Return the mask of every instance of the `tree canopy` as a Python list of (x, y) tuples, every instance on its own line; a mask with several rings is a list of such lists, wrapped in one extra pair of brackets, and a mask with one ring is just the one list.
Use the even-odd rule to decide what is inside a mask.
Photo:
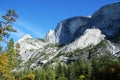
[(7, 12), (7, 13), (2, 16), (2, 20), (0, 20), (0, 41), (4, 41), (5, 39), (3, 38), (8, 37), (10, 36), (10, 34), (9, 32), (16, 32), (18, 31), (14, 29), (12, 24), (15, 22), (17, 21), (15, 20), (19, 17), (18, 16), (15, 10), (9, 9)]

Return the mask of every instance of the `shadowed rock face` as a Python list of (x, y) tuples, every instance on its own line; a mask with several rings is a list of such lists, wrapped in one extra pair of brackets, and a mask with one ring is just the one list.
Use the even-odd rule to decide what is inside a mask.
[[(80, 28), (85, 28), (81, 26), (87, 25), (90, 21), (90, 18), (86, 17), (74, 17), (72, 18), (71, 18), (64, 20), (59, 23), (58, 24), (56, 29), (55, 30), (55, 34), (56, 38), (55, 43), (57, 43), (61, 45), (64, 45), (69, 43), (73, 40), (75, 32)], [(81, 29), (81, 32), (83, 32), (83, 29)]]
[(117, 34), (120, 28), (120, 1), (119, 3), (115, 3), (113, 4), (107, 5), (101, 8), (93, 14), (91, 22), (94, 27), (95, 25), (95, 27), (100, 29), (102, 32), (103, 33), (105, 34), (107, 38), (115, 37)]

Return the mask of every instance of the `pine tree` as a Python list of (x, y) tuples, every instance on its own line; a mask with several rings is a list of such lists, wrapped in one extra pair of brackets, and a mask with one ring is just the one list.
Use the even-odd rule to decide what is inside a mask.
[(41, 68), (35, 71), (35, 80), (46, 80), (46, 73), (44, 69), (42, 68)]
[(76, 80), (75, 67), (74, 63), (71, 63), (71, 66), (70, 64), (68, 68), (69, 72), (69, 80)]
[(45, 69), (47, 78), (47, 80), (55, 80), (55, 73), (54, 72), (49, 65), (46, 65)]
[(59, 76), (63, 71), (63, 69), (61, 63), (58, 63), (57, 67), (56, 65), (56, 71), (55, 69), (56, 73), (56, 78), (60, 77)]
[(7, 48), (7, 53), (9, 60), (9, 66), (11, 70), (15, 68), (16, 67), (18, 63), (17, 62), (17, 56), (14, 49), (14, 43), (13, 39), (11, 39), (8, 44), (7, 46), (8, 50)]
[(0, 22), (0, 41), (3, 41), (4, 39), (4, 37), (9, 37), (10, 33), (9, 35), (9, 32), (15, 32), (17, 31), (13, 28), (12, 23), (15, 22), (17, 21), (15, 20), (19, 17), (18, 16), (15, 10), (10, 10), (12, 9), (8, 10), (6, 14), (2, 16), (3, 20), (1, 21)]
[(55, 80), (55, 73), (51, 70), (45, 73), (47, 73), (47, 80)]
[(64, 73), (62, 72), (57, 79), (58, 80), (67, 80), (67, 78), (66, 78)]
[(16, 42), (15, 47), (16, 54), (19, 54), (20, 52), (20, 45), (21, 44), (17, 43)]

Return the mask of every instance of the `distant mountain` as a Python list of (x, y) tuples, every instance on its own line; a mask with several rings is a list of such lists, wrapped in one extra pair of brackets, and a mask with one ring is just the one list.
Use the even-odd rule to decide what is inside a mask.
[(29, 66), (29, 68), (37, 69), (38, 68), (47, 64), (47, 63), (51, 63), (51, 65), (53, 65), (58, 62), (65, 62), (67, 63), (72, 60), (73, 61), (77, 60), (80, 58), (86, 58), (91, 59), (94, 57), (99, 57), (99, 55), (106, 55), (107, 52), (111, 52), (114, 55), (118, 57), (120, 56), (120, 41), (118, 37), (119, 37), (120, 32), (120, 3), (113, 3), (115, 4), (110, 4), (103, 7), (96, 11), (92, 16), (93, 17), (81, 17), (83, 16), (74, 17), (64, 20), (60, 21), (57, 26), (55, 30), (51, 30), (47, 33), (45, 38), (44, 40), (38, 39), (33, 39), (29, 34), (25, 35), (16, 42), (20, 44), (20, 55), (23, 62), (21, 63), (22, 67), (17, 70), (21, 70), (25, 66)]

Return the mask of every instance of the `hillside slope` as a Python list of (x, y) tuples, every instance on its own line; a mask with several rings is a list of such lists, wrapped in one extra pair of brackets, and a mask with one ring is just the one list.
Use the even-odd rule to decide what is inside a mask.
[(36, 69), (41, 66), (43, 66), (47, 64), (47, 63), (51, 63), (51, 64), (63, 61), (67, 63), (70, 60), (77, 60), (82, 57), (82, 58), (87, 57), (85, 58), (91, 59), (96, 56), (103, 55), (104, 55), (109, 52), (113, 54), (118, 57), (120, 56), (120, 43), (114, 43), (113, 41), (120, 32), (119, 33), (120, 27), (120, 3), (113, 3), (115, 4), (110, 4), (103, 7), (98, 10), (93, 14), (91, 18), (89, 17), (74, 17), (64, 20), (60, 21), (57, 26), (55, 30), (51, 30), (47, 33), (44, 41), (43, 41), (39, 39), (34, 39), (29, 35), (24, 35), (21, 39), (16, 42), (20, 44), (20, 54), (21, 58), (23, 61), (21, 64), (21, 65), (28, 66), (31, 68)]

